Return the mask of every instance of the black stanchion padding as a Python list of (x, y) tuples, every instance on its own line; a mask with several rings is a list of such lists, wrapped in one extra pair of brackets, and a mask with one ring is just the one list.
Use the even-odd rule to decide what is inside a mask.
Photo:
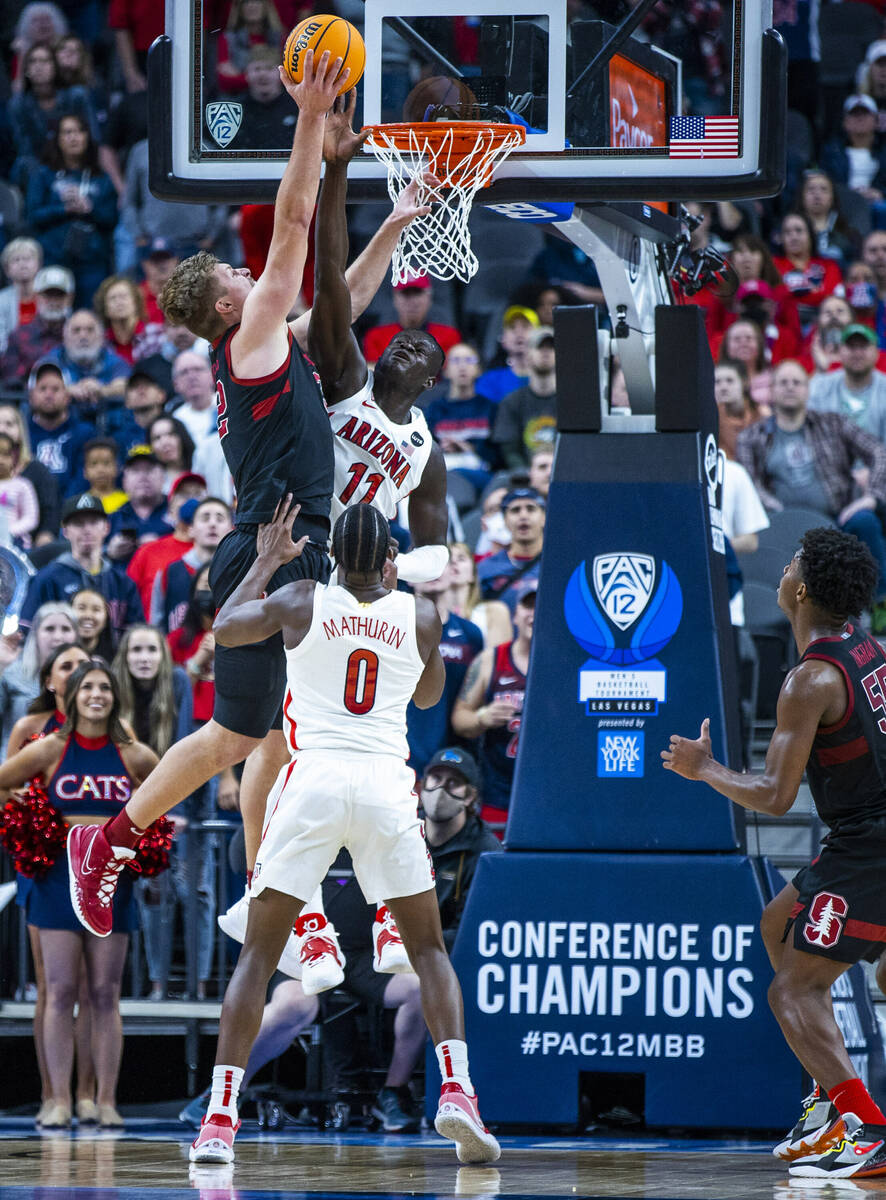
[(557, 427), (560, 432), (596, 433), (601, 431), (602, 404), (597, 339), (598, 318), (596, 305), (558, 306), (554, 311), (554, 321), (557, 381)]
[(656, 306), (655, 318), (656, 344), (656, 377), (655, 400), (656, 428), (658, 432), (694, 432), (700, 430), (712, 430), (716, 438), (718, 431), (718, 421), (714, 393), (714, 366), (705, 330), (702, 309), (696, 305), (676, 306)]

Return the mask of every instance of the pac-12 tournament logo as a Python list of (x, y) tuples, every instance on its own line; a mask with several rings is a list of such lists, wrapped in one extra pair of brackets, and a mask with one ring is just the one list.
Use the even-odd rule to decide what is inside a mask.
[(206, 106), (205, 113), (207, 125), (211, 136), (222, 149), (226, 148), (236, 135), (240, 127), (242, 119), (242, 105), (236, 102), (228, 101), (211, 102)]
[(620, 551), (597, 555), (591, 562), (590, 581), (584, 560), (571, 574), (564, 597), (564, 613), (570, 633), (590, 657), (579, 673), (579, 699), (589, 714), (610, 713), (655, 713), (666, 698), (666, 671), (655, 657), (678, 631), (683, 609), (682, 591), (676, 576), (667, 563), (647, 554)]

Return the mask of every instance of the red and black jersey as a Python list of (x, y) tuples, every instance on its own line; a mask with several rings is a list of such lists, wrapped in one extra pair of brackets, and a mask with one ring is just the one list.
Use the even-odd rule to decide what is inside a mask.
[(289, 333), (290, 354), (278, 370), (267, 376), (245, 380), (234, 375), (231, 360), (231, 341), (240, 325), (231, 326), (213, 345), (211, 359), (216, 384), (219, 437), (237, 492), (236, 524), (257, 524), (272, 521), (278, 501), (289, 492), (302, 508), (292, 533), (295, 539), (304, 531), (323, 538), (328, 532), (334, 465), (333, 440), (317, 374)]
[(832, 726), (819, 726), (807, 765), (807, 778), (820, 819), (830, 826), (886, 816), (886, 657), (878, 642), (850, 624), (841, 635), (812, 641), (800, 661), (817, 660), (832, 663), (843, 675), (849, 700), (842, 719)]
[(483, 803), (502, 809), (508, 809), (526, 688), (526, 676), (515, 666), (512, 655), (512, 644), (504, 643), (496, 647), (492, 672), (484, 700), (484, 705), (499, 700), (509, 701), (517, 711), (507, 724), (487, 729), (483, 734), (480, 751), (480, 762), (483, 774)]

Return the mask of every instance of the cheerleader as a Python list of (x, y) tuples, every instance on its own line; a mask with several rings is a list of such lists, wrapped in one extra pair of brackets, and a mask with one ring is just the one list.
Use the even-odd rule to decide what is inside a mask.
[[(70, 1126), (75, 1007), (81, 961), (85, 961), (92, 1012), (92, 1053), (96, 1076), (99, 1125), (111, 1128), (123, 1125), (114, 1100), (122, 1050), (122, 1024), (118, 1007), (129, 932), (135, 927), (131, 872), (127, 872), (113, 901), (113, 932), (105, 939), (86, 933), (70, 903), (66, 856), (62, 853), (42, 879), (33, 880), (27, 896), (27, 920), (38, 932), (46, 983), (46, 1008), (43, 1025), (44, 1051), (53, 1104), (43, 1121), (43, 1128), (64, 1128)], [(38, 775), (47, 780), (48, 798), (70, 824), (89, 824), (115, 816), (159, 760), (153, 750), (130, 737), (119, 718), (120, 701), (117, 685), (106, 662), (88, 659), (74, 670), (66, 687), (64, 701), (65, 722), (59, 729), (27, 745), (0, 767), (0, 789), (16, 789)]]

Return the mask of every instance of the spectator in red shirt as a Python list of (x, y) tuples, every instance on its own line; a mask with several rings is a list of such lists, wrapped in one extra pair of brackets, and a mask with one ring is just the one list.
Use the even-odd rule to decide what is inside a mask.
[(149, 323), (163, 324), (164, 316), (159, 306), (157, 298), (179, 264), (180, 260), (169, 241), (162, 238), (155, 238), (151, 244), (150, 249), (141, 264), (145, 279), (140, 286), (146, 309), (145, 318)]
[(832, 259), (822, 258), (815, 253), (815, 234), (808, 217), (801, 213), (789, 213), (783, 218), (780, 229), (780, 239), (784, 254), (773, 259), (784, 284), (796, 301), (804, 335), (809, 332), (817, 314), (818, 308), (824, 298), (835, 293), (843, 295), (843, 277), (839, 265)]
[(0, 291), (0, 352), (5, 350), (10, 334), (17, 328), (31, 322), (36, 315), (36, 297), (33, 284), (42, 264), (42, 249), (37, 241), (31, 238), (21, 237), (8, 242), (0, 254), (0, 267), (9, 284)]
[(147, 322), (143, 295), (138, 286), (125, 275), (111, 275), (104, 280), (96, 293), (93, 303), (95, 310), (106, 326), (106, 337), (113, 350), (126, 362), (131, 365), (136, 361), (159, 352), (163, 338), (162, 316), (159, 322)]
[(284, 32), (282, 23), (272, 0), (233, 0), (226, 28), (218, 40), (218, 60), (217, 77), (219, 90), (224, 93), (235, 93), (245, 91), (247, 87), (246, 69), (249, 59), (249, 51), (255, 45), (267, 45), (279, 51), (282, 47)]
[(190, 524), (199, 501), (207, 496), (206, 483), (202, 476), (189, 472), (179, 477), (170, 491), (167, 510), (168, 518), (173, 524), (172, 532), (153, 541), (145, 543), (138, 548), (126, 568), (126, 572), (137, 586), (146, 613), (150, 612), (151, 599), (155, 578), (169, 564), (183, 557), (194, 546), (190, 536)]
[(145, 71), (148, 50), (155, 39), (165, 32), (165, 7), (154, 0), (111, 0), (108, 18), (108, 27), (114, 30), (117, 59), (122, 69), (127, 92), (145, 91), (147, 85)]
[(433, 288), (429, 275), (410, 275), (405, 282), (393, 285), (393, 301), (399, 322), (371, 328), (364, 337), (364, 352), (368, 366), (373, 367), (396, 334), (407, 329), (421, 329), (435, 338), (445, 354), (462, 339), (458, 330), (451, 326), (427, 321), (433, 298)]

